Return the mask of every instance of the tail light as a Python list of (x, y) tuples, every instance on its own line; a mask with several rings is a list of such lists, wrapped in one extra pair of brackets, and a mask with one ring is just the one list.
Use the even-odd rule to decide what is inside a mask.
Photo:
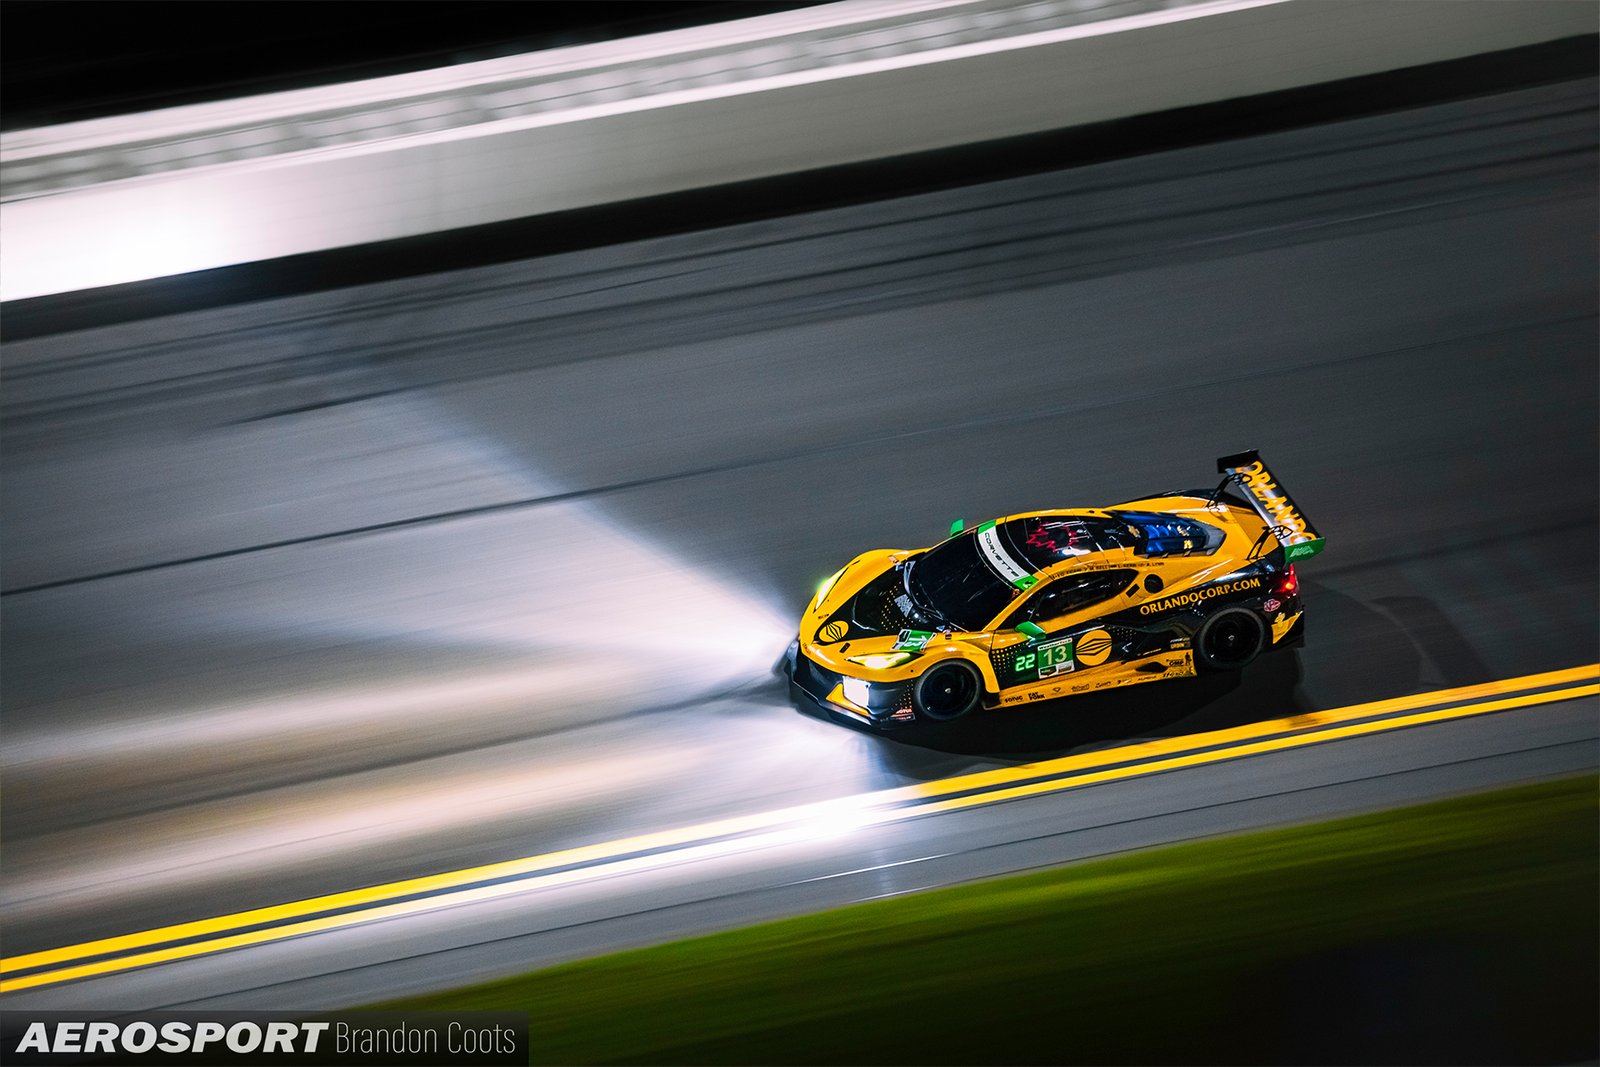
[(1278, 580), (1276, 587), (1277, 594), (1284, 597), (1292, 597), (1298, 593), (1298, 581), (1294, 565), (1290, 564)]

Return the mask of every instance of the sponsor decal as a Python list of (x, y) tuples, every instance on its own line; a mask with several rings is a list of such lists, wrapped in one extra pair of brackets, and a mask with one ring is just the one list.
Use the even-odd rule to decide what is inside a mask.
[(934, 636), (932, 632), (906, 629), (899, 632), (898, 638), (893, 647), (894, 650), (915, 651), (923, 651)]
[(1074, 670), (1074, 636), (1050, 641), (1018, 651), (1012, 663), (1012, 677), (1006, 684), (1015, 684), (1048, 678)]
[(819, 631), (817, 640), (829, 643), (837, 642), (845, 637), (848, 632), (848, 625), (845, 621), (836, 619), (830, 622)]
[(1074, 656), (1075, 639), (1071, 637), (1040, 645), (1037, 650), (1039, 678), (1043, 679), (1072, 671), (1075, 667)]
[(1272, 641), (1275, 645), (1289, 632), (1301, 616), (1302, 612), (1297, 612), (1292, 615), (1286, 616), (1280, 613), (1272, 622)]
[(1090, 683), (1084, 683), (1071, 686), (1071, 692), (1078, 693), (1089, 691), (1092, 687)]
[(1318, 538), (1311, 540), (1289, 545), (1285, 549), (1285, 559), (1290, 562), (1314, 556), (1321, 550), (1325, 543), (1323, 539)]
[(985, 559), (1004, 580), (1014, 585), (1027, 580), (1027, 585), (1018, 586), (1024, 589), (1036, 581), (1028, 570), (1011, 557), (1001, 545), (999, 531), (993, 527), (981, 530), (975, 535), (981, 552)]
[(1077, 662), (1087, 667), (1097, 666), (1105, 662), (1110, 656), (1113, 642), (1110, 634), (1105, 629), (1094, 629), (1078, 637), (1076, 656)]
[(1281, 603), (1277, 598), (1267, 598), (1262, 605), (1262, 610), (1270, 614), (1279, 610)]
[(1308, 538), (1312, 537), (1307, 523), (1299, 513), (1286, 493), (1279, 488), (1262, 462), (1258, 460), (1245, 467), (1236, 468), (1237, 473), (1251, 493), (1262, 505), (1272, 522), (1289, 529), (1295, 538)]
[(1139, 609), (1141, 615), (1154, 615), (1181, 608), (1195, 606), (1215, 598), (1261, 588), (1262, 580), (1259, 575), (1203, 587), (1189, 592), (1168, 597), (1141, 605)]

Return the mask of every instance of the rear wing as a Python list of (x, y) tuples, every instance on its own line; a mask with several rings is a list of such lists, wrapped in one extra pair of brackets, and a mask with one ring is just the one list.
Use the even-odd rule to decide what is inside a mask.
[(1224, 485), (1231, 481), (1243, 490), (1250, 504), (1267, 524), (1270, 531), (1284, 548), (1286, 560), (1291, 562), (1313, 556), (1323, 549), (1325, 542), (1263, 462), (1255, 449), (1217, 459), (1218, 472), (1225, 475)]

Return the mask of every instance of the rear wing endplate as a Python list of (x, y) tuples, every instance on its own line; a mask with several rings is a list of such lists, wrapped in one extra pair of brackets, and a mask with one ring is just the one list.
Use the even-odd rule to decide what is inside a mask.
[(1243, 490), (1252, 507), (1262, 518), (1284, 549), (1286, 560), (1291, 562), (1313, 556), (1323, 549), (1325, 542), (1263, 462), (1255, 449), (1217, 459), (1218, 471)]

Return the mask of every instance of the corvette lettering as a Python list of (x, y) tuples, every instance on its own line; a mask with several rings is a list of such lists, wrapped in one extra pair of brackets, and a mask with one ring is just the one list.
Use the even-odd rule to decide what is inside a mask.
[(1032, 583), (1032, 576), (1005, 551), (1000, 542), (998, 530), (992, 526), (986, 529), (981, 529), (975, 537), (985, 559), (1005, 581), (1014, 585), (1020, 582)]
[(1262, 580), (1259, 576), (1209, 586), (1148, 603), (1140, 607), (1140, 615), (1153, 615), (1176, 609), (1200, 604), (1217, 597), (1261, 588)]

